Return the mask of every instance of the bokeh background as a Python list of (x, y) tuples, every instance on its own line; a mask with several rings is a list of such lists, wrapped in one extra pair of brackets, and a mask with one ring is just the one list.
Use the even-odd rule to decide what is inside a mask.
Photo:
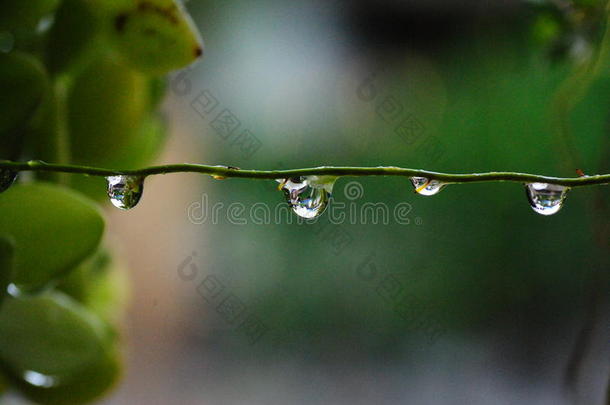
[[(127, 365), (125, 380), (105, 404), (562, 404), (572, 403), (565, 382), (571, 381), (587, 404), (602, 404), (610, 368), (610, 340), (607, 272), (610, 268), (608, 187), (573, 189), (562, 211), (553, 217), (538, 216), (529, 208), (522, 185), (494, 183), (449, 186), (435, 197), (416, 196), (406, 178), (340, 179), (335, 186), (334, 202), (358, 207), (371, 203), (408, 207), (405, 221), (373, 224), (361, 217), (332, 224), (327, 213), (314, 223), (291, 221), (285, 216), (258, 224), (247, 215), (255, 204), (275, 208), (284, 198), (273, 181), (215, 180), (190, 173), (148, 178), (143, 202), (132, 212), (109, 211), (111, 243), (121, 249), (132, 287), (125, 334)], [(322, 165), (393, 165), (451, 172), (507, 170), (573, 177), (577, 167), (588, 173), (608, 172), (609, 79), (599, 79), (569, 117), (581, 166), (574, 167), (552, 127), (552, 98), (576, 61), (590, 51), (585, 37), (553, 52), (544, 40), (557, 27), (541, 18), (536, 2), (504, 1), (395, 0), (367, 1), (192, 0), (186, 4), (206, 43), (203, 61), (173, 76), (163, 105), (172, 133), (160, 162), (201, 162), (249, 168), (292, 168)], [(232, 202), (244, 205), (247, 224), (235, 224), (225, 214)], [(231, 136), (214, 125), (218, 114), (229, 114), (239, 126)], [(233, 139), (245, 130), (257, 140), (250, 150)], [(193, 212), (206, 204), (219, 207), (218, 219)], [(578, 373), (567, 372), (575, 349), (581, 352)]]

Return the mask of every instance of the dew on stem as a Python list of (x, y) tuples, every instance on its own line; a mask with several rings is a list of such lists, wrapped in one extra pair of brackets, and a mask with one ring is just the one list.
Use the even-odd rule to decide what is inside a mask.
[(144, 177), (140, 176), (118, 175), (120, 176), (110, 176), (106, 178), (108, 182), (108, 195), (112, 204), (119, 209), (126, 210), (130, 209), (136, 206), (140, 200), (143, 193), (144, 181)]
[(303, 218), (312, 219), (322, 214), (327, 206), (331, 197), (333, 187), (336, 177), (326, 176), (302, 176), (285, 179), (277, 179), (280, 184), (278, 188), (284, 192), (288, 203), (295, 214)]
[(526, 185), (526, 194), (531, 207), (536, 213), (547, 216), (557, 213), (561, 208), (567, 194), (568, 189), (567, 187), (553, 184), (541, 183), (530, 183)]
[(440, 192), (444, 188), (446, 184), (434, 179), (431, 180), (425, 177), (411, 177), (410, 180), (414, 188), (415, 192), (421, 195), (426, 196), (431, 196), (436, 194)]

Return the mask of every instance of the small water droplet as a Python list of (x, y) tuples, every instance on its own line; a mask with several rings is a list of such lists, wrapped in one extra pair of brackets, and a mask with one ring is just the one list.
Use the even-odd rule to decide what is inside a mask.
[(55, 19), (54, 15), (48, 15), (44, 17), (38, 22), (36, 29), (37, 33), (42, 34), (48, 31), (54, 23)]
[(31, 370), (28, 370), (23, 373), (23, 379), (32, 385), (37, 387), (46, 388), (50, 388), (59, 384), (59, 378), (47, 375)]
[(16, 285), (13, 283), (9, 283), (6, 289), (6, 290), (9, 295), (15, 298), (19, 298), (25, 295), (21, 289)]
[(15, 171), (8, 169), (0, 169), (0, 193), (6, 191), (14, 182), (17, 177), (18, 173)]
[(431, 196), (436, 194), (440, 192), (444, 188), (446, 184), (434, 179), (431, 180), (425, 177), (411, 177), (410, 179), (416, 193), (425, 196)]
[(322, 214), (327, 206), (332, 194), (332, 190), (336, 177), (324, 176), (303, 176), (284, 179), (277, 179), (280, 184), (278, 188), (284, 191), (288, 203), (296, 214), (302, 218), (311, 219), (316, 217)]
[[(224, 169), (235, 170), (240, 170), (240, 167), (222, 165), (218, 165), (215, 167), (219, 167)], [(211, 177), (215, 179), (216, 180), (224, 180), (228, 177), (218, 174), (211, 174)]]
[(531, 207), (536, 213), (547, 216), (557, 213), (561, 208), (568, 191), (568, 187), (558, 185), (543, 183), (530, 183), (526, 185), (526, 194)]
[(106, 178), (108, 182), (108, 195), (110, 198), (112, 204), (119, 209), (127, 210), (136, 206), (140, 200), (143, 193), (144, 183), (144, 177), (140, 176), (118, 175), (120, 176), (110, 176)]

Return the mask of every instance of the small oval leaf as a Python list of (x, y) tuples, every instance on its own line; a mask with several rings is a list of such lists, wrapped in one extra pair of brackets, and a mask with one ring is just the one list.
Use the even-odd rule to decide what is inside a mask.
[(118, 324), (122, 318), (128, 294), (128, 284), (127, 273), (121, 262), (115, 258), (105, 249), (101, 249), (94, 256), (86, 261), (68, 276), (62, 280), (57, 289), (65, 293), (80, 303), (110, 325)]
[(135, 69), (151, 74), (156, 74), (160, 75), (185, 66), (199, 58), (203, 52), (203, 45), (196, 28), (191, 19), (181, 4), (174, 0), (141, 0), (125, 6), (113, 7), (108, 16), (111, 27), (109, 37), (111, 42), (126, 62)]
[(148, 80), (142, 74), (115, 62), (106, 55), (95, 60), (75, 78), (68, 95), (68, 123), (72, 156), (75, 164), (109, 166), (117, 153), (122, 153), (125, 145), (131, 143), (146, 113), (150, 101)]
[(0, 195), (0, 231), (14, 239), (15, 247), (14, 268), (12, 282), (21, 291), (34, 291), (44, 288), (48, 283), (57, 279), (73, 268), (94, 252), (99, 244), (104, 228), (104, 220), (99, 210), (94, 203), (74, 191), (46, 183), (17, 184)]
[(47, 77), (44, 67), (35, 57), (21, 52), (14, 52), (7, 54), (0, 53), (0, 112), (0, 136), (24, 126), (28, 119), (32, 116), (41, 102), (47, 86)]
[(91, 45), (100, 31), (99, 15), (94, 11), (91, 2), (79, 0), (64, 0), (55, 15), (55, 21), (48, 35), (46, 47), (46, 63), (50, 72), (56, 74), (82, 64), (86, 55), (94, 53), (96, 47)]
[(0, 311), (0, 358), (9, 365), (12, 370), (19, 373), (32, 371), (59, 379), (68, 377), (97, 359), (103, 351), (103, 343), (106, 339), (105, 326), (101, 321), (66, 296), (60, 293), (54, 293), (31, 297), (7, 299)]
[(10, 297), (0, 311), (0, 358), (13, 382), (25, 395), (43, 404), (74, 404), (87, 402), (105, 392), (117, 378), (119, 369), (114, 346), (106, 326), (101, 320), (64, 294), (55, 292), (34, 297), (16, 299)]

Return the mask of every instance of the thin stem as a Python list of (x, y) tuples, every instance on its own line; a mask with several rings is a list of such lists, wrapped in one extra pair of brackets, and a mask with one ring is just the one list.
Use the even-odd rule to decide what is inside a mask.
[(509, 172), (495, 172), (464, 174), (453, 174), (397, 167), (333, 167), (329, 166), (310, 168), (283, 170), (247, 170), (226, 166), (216, 166), (193, 164), (175, 164), (156, 166), (135, 170), (119, 170), (72, 165), (52, 164), (39, 161), (19, 162), (0, 161), (0, 168), (10, 169), (18, 171), (54, 172), (83, 174), (93, 176), (107, 176), (122, 175), (145, 176), (160, 174), (179, 173), (199, 173), (224, 178), (275, 179), (314, 175), (323, 176), (381, 176), (424, 177), (437, 180), (446, 183), (463, 183), (486, 182), (550, 183), (570, 187), (578, 187), (596, 185), (610, 184), (610, 174), (597, 175), (574, 178), (563, 178), (523, 173)]

